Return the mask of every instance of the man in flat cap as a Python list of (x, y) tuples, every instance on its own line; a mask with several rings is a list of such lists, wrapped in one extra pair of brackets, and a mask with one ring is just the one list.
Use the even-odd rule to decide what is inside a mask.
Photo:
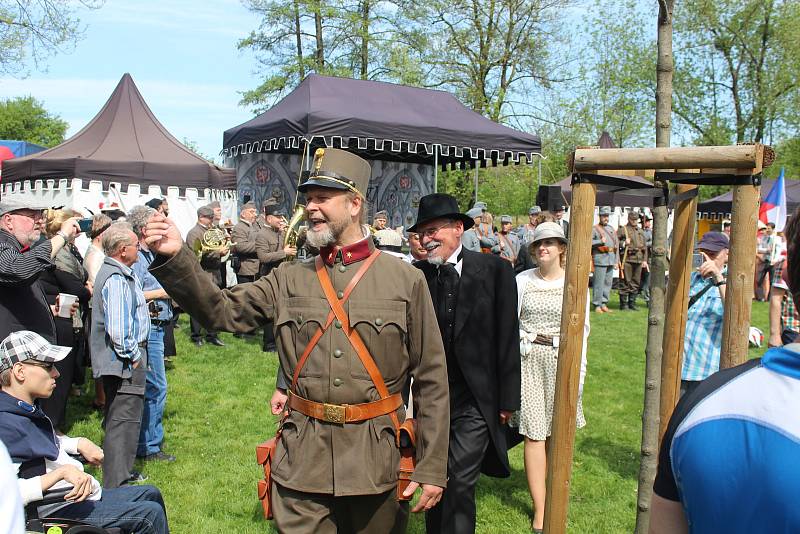
[[(215, 216), (214, 209), (208, 205), (197, 208), (197, 223), (186, 235), (186, 244), (193, 250), (200, 250), (200, 243), (202, 243), (204, 233), (213, 227)], [(201, 267), (217, 287), (223, 287), (220, 271), (220, 260), (223, 255), (227, 255), (229, 251), (226, 247), (218, 250), (207, 250), (202, 252), (199, 261)], [(198, 347), (203, 345), (202, 324), (190, 313), (191, 340)], [(216, 346), (225, 346), (224, 342), (219, 337), (215, 330), (206, 328), (205, 340), (209, 343)]]
[(635, 303), (639, 290), (643, 268), (647, 268), (647, 247), (644, 233), (638, 225), (639, 219), (639, 213), (632, 210), (628, 212), (627, 223), (618, 229), (617, 234), (620, 246), (621, 261), (623, 272), (619, 290), (620, 302), (620, 309), (634, 311), (638, 310)]
[(593, 227), (592, 240), (592, 254), (594, 267), (592, 301), (596, 313), (609, 313), (612, 311), (607, 306), (613, 281), (613, 272), (619, 262), (618, 255), (619, 243), (616, 231), (609, 223), (611, 208), (607, 206), (599, 207), (599, 223)]
[(528, 246), (532, 241), (533, 233), (537, 225), (537, 215), (543, 210), (538, 206), (532, 206), (529, 210), (528, 214), (529, 218), (528, 222), (518, 228), (517, 234), (520, 238), (523, 245)]
[(501, 224), (501, 228), (497, 235), (498, 241), (498, 248), (500, 257), (508, 261), (515, 266), (520, 249), (520, 242), (517, 236), (511, 232), (513, 221), (511, 215), (502, 215), (500, 220)]
[(472, 215), (460, 214), (456, 199), (449, 195), (436, 193), (421, 198), (416, 224), (408, 230), (420, 234), (422, 243), (428, 251), (427, 260), (414, 264), (424, 273), (433, 299), (437, 322), (445, 348), (450, 394), (450, 443), (448, 463), (448, 487), (440, 504), (428, 513), (426, 519), (427, 533), (474, 533), (476, 520), (475, 487), (481, 472), (494, 477), (510, 477), (505, 426), (512, 413), (520, 408), (521, 386), (516, 279), (511, 263), (491, 254), (483, 254), (468, 250), (462, 244), (462, 233), (474, 223)]
[(60, 229), (52, 238), (32, 248), (39, 239), (44, 222), (44, 205), (19, 195), (6, 195), (0, 203), (0, 340), (16, 330), (29, 330), (36, 332), (53, 344), (56, 340), (56, 333), (52, 310), (48, 303), (38, 279), (45, 270), (54, 268), (54, 258), (60, 249), (73, 241), (80, 231), (75, 217), (65, 220)]
[(373, 218), (373, 228), (376, 232), (387, 228), (388, 220), (388, 212), (385, 210), (381, 210), (376, 212)]
[(445, 356), (424, 274), (409, 264), (376, 251), (366, 222), (365, 196), (371, 172), (368, 162), (352, 154), (338, 149), (319, 149), (315, 153), (309, 178), (298, 188), (306, 195), (309, 244), (321, 251), (315, 260), (285, 262), (255, 282), (220, 291), (200, 270), (172, 221), (155, 215), (147, 227), (153, 249), (159, 254), (151, 270), (177, 302), (212, 326), (229, 331), (253, 329), (274, 318), (281, 366), (280, 377), (289, 389), (274, 396), (273, 413), (287, 412), (272, 463), (272, 502), (277, 531), (296, 533), (404, 533), (408, 518), (408, 504), (397, 500), (399, 451), (394, 437), (405, 416), (401, 395), (412, 376), (417, 426), (417, 465), (405, 494), (409, 497), (421, 484), (422, 493), (414, 511), (428, 510), (440, 500), (446, 480), (449, 409)]

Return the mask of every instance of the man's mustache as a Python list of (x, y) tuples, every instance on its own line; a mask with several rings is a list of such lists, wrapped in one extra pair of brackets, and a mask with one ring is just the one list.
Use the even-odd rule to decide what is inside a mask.
[(423, 247), (425, 250), (430, 251), (441, 245), (441, 242), (437, 241), (430, 241), (428, 244)]

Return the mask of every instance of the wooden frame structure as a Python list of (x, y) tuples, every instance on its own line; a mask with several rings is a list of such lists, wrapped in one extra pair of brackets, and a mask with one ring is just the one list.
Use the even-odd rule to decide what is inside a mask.
[(660, 416), (662, 433), (677, 401), (687, 309), (696, 204), (697, 184), (733, 185), (734, 196), (726, 300), (724, 316), (721, 366), (728, 367), (743, 362), (747, 356), (747, 344), (753, 286), (760, 176), (764, 162), (764, 145), (748, 145), (705, 147), (676, 147), (633, 149), (577, 149), (572, 156), (573, 189), (563, 303), (551, 443), (549, 447), (544, 532), (548, 534), (566, 533), (566, 527), (575, 432), (580, 367), (591, 255), (591, 235), (598, 184), (608, 184), (601, 171), (618, 170), (656, 169), (656, 181), (677, 183), (677, 207), (673, 226), (671, 267), (667, 299), (663, 346)]

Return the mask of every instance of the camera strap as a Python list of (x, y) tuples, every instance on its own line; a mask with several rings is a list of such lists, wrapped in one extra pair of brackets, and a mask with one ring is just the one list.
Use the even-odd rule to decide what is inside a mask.
[(687, 310), (691, 308), (705, 293), (713, 287), (716, 287), (711, 283), (707, 283), (702, 289), (695, 294), (691, 296), (687, 306)]

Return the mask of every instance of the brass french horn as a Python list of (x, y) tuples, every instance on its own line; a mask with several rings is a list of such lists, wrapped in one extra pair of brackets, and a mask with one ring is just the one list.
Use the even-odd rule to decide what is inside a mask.
[(205, 253), (218, 251), (225, 248), (229, 249), (236, 243), (232, 243), (229, 236), (222, 228), (216, 227), (212, 227), (204, 232), (202, 238), (194, 243), (193, 249), (200, 261)]

